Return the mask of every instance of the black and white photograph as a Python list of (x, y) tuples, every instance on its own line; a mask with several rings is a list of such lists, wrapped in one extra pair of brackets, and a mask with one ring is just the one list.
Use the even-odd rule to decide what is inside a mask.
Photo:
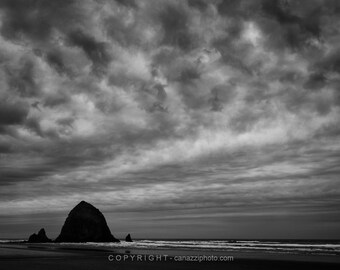
[(340, 0), (0, 0), (0, 269), (27, 270), (188, 269), (273, 270), (308, 269), (340, 269)]

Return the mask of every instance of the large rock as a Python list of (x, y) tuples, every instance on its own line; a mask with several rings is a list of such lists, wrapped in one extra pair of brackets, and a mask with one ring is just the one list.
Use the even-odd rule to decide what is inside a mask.
[(133, 242), (133, 241), (130, 234), (128, 234), (125, 239), (126, 242)]
[(53, 241), (47, 237), (44, 228), (43, 228), (37, 233), (39, 234), (33, 234), (29, 237), (28, 242), (33, 243), (45, 243)]
[(72, 209), (67, 218), (62, 228), (60, 235), (56, 238), (55, 242), (120, 242), (111, 233), (109, 228), (103, 215), (99, 210), (92, 205), (82, 200), (77, 206)]

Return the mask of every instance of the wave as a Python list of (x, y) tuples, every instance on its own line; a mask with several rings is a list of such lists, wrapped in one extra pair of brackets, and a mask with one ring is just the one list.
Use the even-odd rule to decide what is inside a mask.
[(5, 240), (7, 239), (0, 239), (0, 244), (13, 243), (20, 243), (26, 241), (22, 239), (23, 240), (19, 240), (17, 239), (15, 240), (11, 239)]
[[(202, 241), (194, 240), (177, 241), (171, 240), (137, 240), (131, 243), (127, 242), (115, 243), (88, 243), (76, 244), (74, 245), (91, 246), (113, 248), (151, 249), (166, 249), (189, 250), (216, 251), (251, 251), (272, 252), (298, 254), (340, 255), (340, 243), (291, 243), (279, 242), (257, 241), (234, 241), (212, 240), (206, 240)], [(61, 245), (71, 245), (64, 243), (58, 243)]]
[[(162, 250), (163, 249), (203, 251), (253, 251), (273, 253), (305, 254), (320, 255), (340, 255), (340, 241), (328, 241), (330, 242), (322, 241), (281, 241), (259, 240), (189, 240), (135, 240), (133, 243), (123, 241), (119, 243), (96, 243), (92, 242), (82, 243), (50, 243), (53, 245), (69, 246), (94, 247), (108, 248), (113, 249), (117, 248), (142, 249)], [(9, 240), (1, 239), (0, 244), (13, 243), (19, 243), (24, 241), (22, 240)]]

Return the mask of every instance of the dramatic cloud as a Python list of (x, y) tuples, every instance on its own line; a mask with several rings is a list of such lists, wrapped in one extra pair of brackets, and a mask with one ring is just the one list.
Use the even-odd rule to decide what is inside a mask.
[[(5, 0), (0, 2), (0, 218), (0, 236), (14, 235), (14, 226), (25, 235), (25, 229), (43, 221), (56, 234), (55, 222), (62, 222), (62, 216), (79, 201), (86, 200), (106, 211), (112, 229), (122, 233), (135, 230), (138, 237), (151, 237), (152, 232), (159, 237), (213, 237), (237, 237), (339, 237), (339, 220), (332, 217), (339, 215), (340, 111), (340, 38), (339, 1), (298, 0), (147, 0), (143, 1), (75, 0), (52, 1), (38, 0)], [(267, 227), (270, 214), (286, 226), (285, 230), (273, 221), (271, 230), (254, 233), (255, 228)], [(298, 216), (295, 235), (291, 225)]]

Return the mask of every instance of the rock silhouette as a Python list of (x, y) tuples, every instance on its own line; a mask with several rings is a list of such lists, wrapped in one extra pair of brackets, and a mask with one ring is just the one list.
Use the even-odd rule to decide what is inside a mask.
[(128, 234), (125, 239), (126, 242), (133, 242), (133, 241), (130, 234)]
[(47, 237), (44, 228), (43, 228), (37, 233), (39, 234), (33, 234), (29, 237), (28, 242), (33, 243), (42, 243), (51, 242), (52, 240)]
[(84, 201), (82, 201), (71, 210), (62, 228), (60, 235), (56, 238), (55, 242), (120, 242), (111, 233), (109, 228), (103, 215), (99, 210), (92, 205)]

